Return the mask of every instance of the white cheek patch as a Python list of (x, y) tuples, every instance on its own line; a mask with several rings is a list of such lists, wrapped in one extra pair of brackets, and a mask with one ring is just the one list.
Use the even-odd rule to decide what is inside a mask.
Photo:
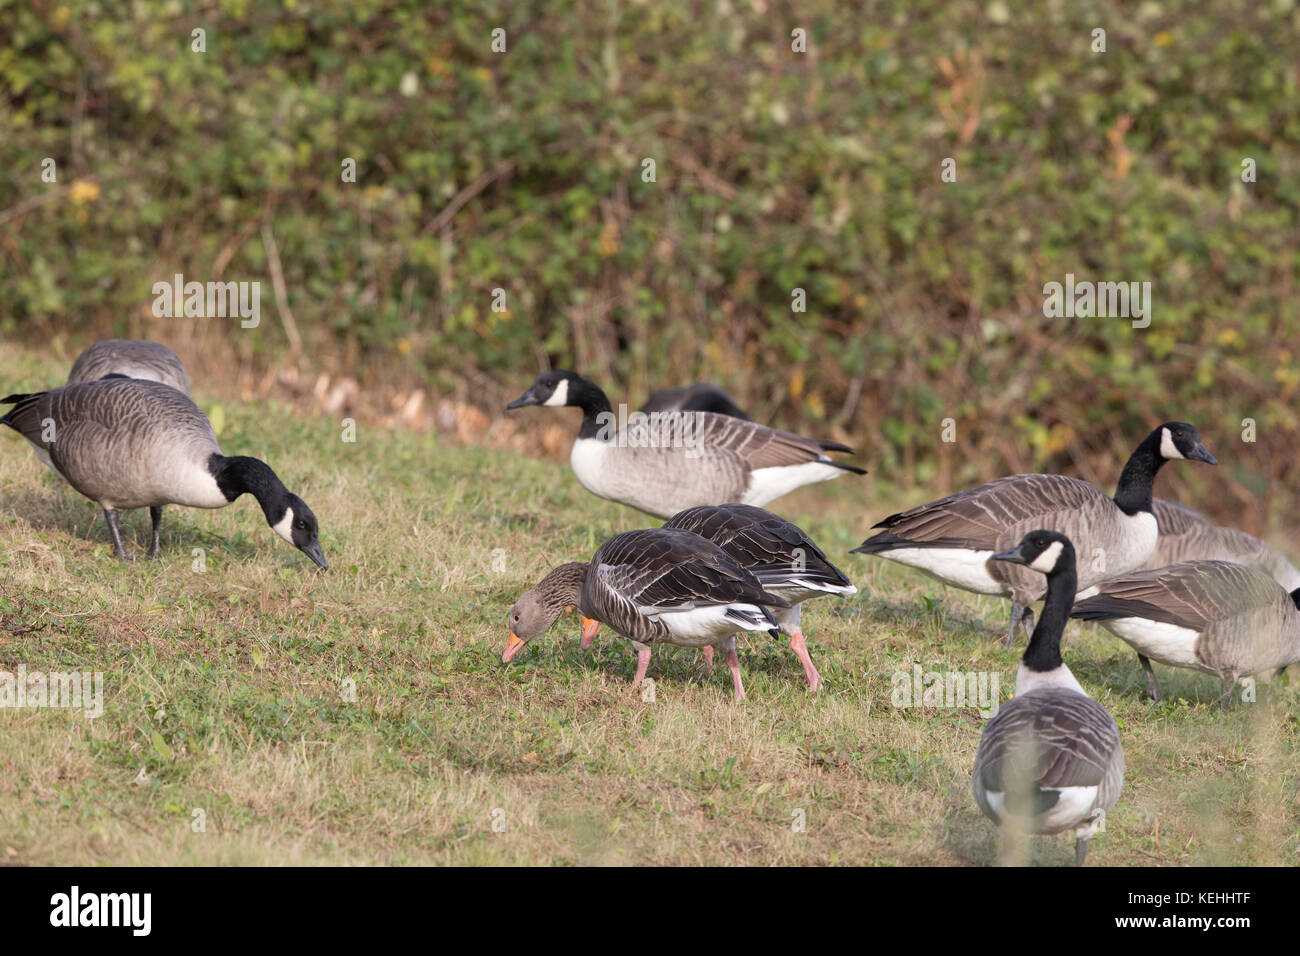
[(1178, 449), (1175, 444), (1171, 433), (1168, 428), (1162, 428), (1160, 452), (1165, 459), (1185, 459), (1185, 457)]
[(1053, 543), (1029, 565), (1033, 569), (1045, 573), (1049, 573), (1054, 570), (1063, 548), (1061, 542), (1057, 541)]
[(553, 393), (543, 404), (551, 407), (567, 405), (568, 389), (569, 383), (567, 379), (562, 379)]
[(284, 517), (277, 523), (272, 526), (272, 530), (289, 543), (293, 545), (292, 532), (292, 527), (294, 516), (292, 508), (287, 508)]

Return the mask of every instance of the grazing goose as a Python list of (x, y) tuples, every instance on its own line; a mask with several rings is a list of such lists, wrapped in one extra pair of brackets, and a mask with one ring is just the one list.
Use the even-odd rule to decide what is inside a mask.
[(847, 472), (864, 475), (865, 470), (830, 459), (826, 451), (853, 451), (840, 443), (813, 440), (712, 412), (664, 412), (644, 420), (633, 419), (620, 431), (608, 399), (598, 387), (570, 371), (553, 371), (540, 374), (531, 387), (507, 409), (532, 405), (581, 407), (584, 418), (571, 454), (571, 466), (581, 485), (597, 496), (626, 504), (663, 519), (691, 506), (732, 502), (763, 505), (804, 485), (835, 478)]
[(320, 568), (328, 568), (319, 542), (316, 517), (302, 500), (288, 491), (269, 466), (256, 458), (222, 455), (208, 419), (188, 397), (170, 385), (130, 378), (110, 377), (37, 393), (11, 395), (0, 400), (0, 404), (15, 405), (0, 421), (30, 441), (39, 459), (80, 492), (103, 508), (118, 559), (131, 559), (122, 546), (116, 510), (149, 507), (152, 521), (152, 539), (148, 557), (158, 557), (162, 507), (168, 503), (210, 509), (224, 507), (246, 492), (255, 495), (272, 530), (309, 556)]
[(1137, 446), (1123, 469), (1113, 500), (1089, 482), (1059, 475), (1031, 474), (1006, 477), (888, 517), (874, 527), (887, 529), (866, 540), (854, 553), (874, 554), (913, 567), (946, 584), (977, 593), (1010, 597), (1013, 603), (1011, 623), (1005, 642), (1010, 647), (1019, 623), (1028, 631), (1034, 616), (1028, 605), (1044, 595), (1043, 577), (1010, 564), (988, 564), (991, 555), (1017, 542), (1029, 530), (1041, 527), (1066, 533), (1084, 556), (1077, 576), (1083, 590), (1106, 578), (1143, 566), (1156, 546), (1157, 524), (1152, 511), (1152, 486), (1158, 471), (1166, 460), (1187, 459), (1217, 464), (1189, 423), (1169, 422), (1155, 429)]
[(829, 594), (849, 595), (857, 590), (848, 579), (796, 525), (770, 512), (748, 505), (728, 504), (720, 506), (702, 506), (682, 511), (669, 520), (663, 527), (693, 532), (717, 545), (755, 576), (765, 590), (789, 602), (789, 608), (773, 608), (773, 614), (782, 632), (790, 637), (790, 646), (802, 664), (810, 691), (817, 691), (823, 683), (811, 660), (801, 628), (802, 601)]
[(1288, 593), (1266, 572), (1228, 561), (1198, 561), (1124, 575), (1099, 584), (1099, 593), (1076, 604), (1070, 616), (1083, 620), (1096, 621), (1136, 650), (1147, 676), (1149, 692), (1156, 702), (1162, 698), (1150, 659), (1174, 666), (1193, 668), (1217, 675), (1222, 682), (1221, 707), (1226, 710), (1237, 682), (1243, 676), (1275, 669), (1279, 671), (1300, 660), (1300, 590)]
[(975, 800), (984, 814), (1000, 825), (1035, 834), (1057, 834), (1073, 829), (1076, 839), (1076, 863), (1082, 866), (1090, 839), (1119, 798), (1125, 764), (1117, 724), (1105, 707), (1087, 695), (1060, 657), (1060, 642), (1077, 588), (1075, 551), (1067, 536), (1048, 530), (1033, 530), (1016, 547), (992, 555), (994, 560), (1013, 563), (1046, 575), (1046, 601), (1018, 669), (1014, 698), (1000, 706), (983, 730), (975, 758), (972, 784)]
[(737, 630), (777, 632), (776, 622), (768, 608), (786, 607), (784, 599), (764, 591), (756, 578), (715, 545), (697, 535), (673, 529), (652, 529), (621, 533), (609, 539), (597, 551), (588, 565), (562, 564), (522, 597), (509, 614), (510, 637), (501, 661), (508, 662), (524, 645), (546, 631), (567, 606), (576, 605), (591, 626), (603, 622), (633, 642), (639, 657), (633, 686), (639, 685), (645, 676), (653, 643), (693, 647), (721, 647), (732, 675), (736, 700), (745, 699), (734, 639)]
[(132, 378), (161, 382), (189, 395), (191, 390), (189, 376), (177, 355), (169, 348), (159, 343), (143, 340), (107, 339), (94, 343), (80, 354), (73, 365), (66, 384), (70, 385), (96, 380), (110, 374), (118, 374)]
[(748, 421), (752, 420), (731, 398), (725, 391), (718, 387), (707, 383), (697, 383), (686, 387), (660, 390), (652, 394), (640, 410), (644, 413), (671, 411), (703, 411), (712, 412)]
[(1155, 499), (1153, 510), (1159, 526), (1159, 536), (1155, 551), (1143, 570), (1200, 560), (1224, 560), (1246, 565), (1268, 573), (1288, 592), (1300, 587), (1300, 571), (1281, 553), (1263, 541), (1240, 530), (1213, 525), (1204, 515), (1182, 504), (1162, 499)]

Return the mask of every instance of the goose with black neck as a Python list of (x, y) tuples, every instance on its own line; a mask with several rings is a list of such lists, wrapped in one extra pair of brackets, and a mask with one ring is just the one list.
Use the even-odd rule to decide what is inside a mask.
[(674, 410), (631, 414), (621, 423), (603, 390), (572, 371), (560, 370), (541, 373), (525, 393), (506, 407), (511, 410), (531, 405), (580, 407), (584, 416), (571, 453), (571, 465), (578, 480), (589, 492), (665, 519), (689, 507), (737, 502), (759, 507), (806, 484), (834, 479), (846, 473), (865, 474), (865, 470), (830, 458), (829, 452), (853, 452), (848, 446), (836, 442), (811, 439), (715, 412)]
[(317, 519), (305, 502), (287, 489), (267, 463), (251, 457), (223, 455), (208, 419), (189, 397), (169, 385), (134, 378), (110, 377), (39, 392), (6, 396), (0, 403), (14, 406), (0, 421), (21, 434), (32, 446), (39, 459), (74, 488), (103, 508), (117, 558), (132, 559), (123, 546), (117, 518), (117, 510), (149, 507), (152, 521), (151, 559), (159, 556), (162, 506), (170, 504), (209, 509), (224, 507), (247, 492), (257, 499), (270, 528), (324, 569), (329, 568), (320, 544)]
[(1018, 625), (1030, 632), (1033, 618), (1029, 605), (1045, 594), (1043, 576), (1012, 564), (989, 561), (994, 554), (1010, 547), (1031, 529), (1057, 530), (1072, 539), (1082, 556), (1077, 576), (1084, 597), (1097, 582), (1141, 567), (1155, 550), (1159, 530), (1152, 508), (1153, 482), (1165, 461), (1194, 460), (1217, 465), (1193, 426), (1182, 422), (1168, 422), (1153, 430), (1134, 450), (1122, 471), (1113, 498), (1089, 482), (1061, 475), (1025, 474), (1002, 478), (890, 516), (874, 526), (882, 530), (854, 550), (911, 566), (946, 584), (977, 593), (1008, 597), (1012, 602), (1011, 623), (1004, 642), (1011, 645)]
[(1076, 841), (1076, 864), (1083, 865), (1090, 841), (1118, 800), (1123, 784), (1124, 758), (1117, 724), (1106, 708), (1089, 696), (1061, 658), (1060, 644), (1078, 585), (1075, 550), (1067, 535), (1039, 528), (1027, 534), (1016, 546), (993, 555), (992, 560), (1027, 568), (1046, 577), (1046, 596), (1043, 610), (1020, 662), (1013, 699), (1000, 707), (981, 733), (972, 776), (972, 792), (981, 811), (1000, 826), (1017, 832), (1047, 835), (1073, 831)]

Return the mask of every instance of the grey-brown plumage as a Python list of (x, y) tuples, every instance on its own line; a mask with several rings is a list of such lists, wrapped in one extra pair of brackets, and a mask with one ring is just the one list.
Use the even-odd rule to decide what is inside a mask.
[(622, 533), (604, 542), (581, 575), (573, 565), (560, 566), (528, 593), (526, 605), (539, 611), (519, 615), (520, 605), (512, 610), (511, 637), (502, 661), (510, 660), (522, 646), (546, 630), (566, 605), (576, 604), (585, 619), (605, 624), (632, 641), (639, 654), (634, 686), (644, 678), (652, 645), (662, 643), (693, 647), (716, 646), (725, 651), (737, 699), (744, 699), (733, 635), (740, 629), (776, 633), (777, 624), (768, 608), (786, 607), (784, 599), (764, 591), (756, 578), (715, 545), (697, 535), (673, 529), (652, 529)]
[(830, 562), (822, 551), (798, 526), (766, 510), (748, 505), (728, 504), (688, 509), (673, 516), (663, 527), (693, 532), (716, 544), (755, 576), (766, 591), (781, 596), (791, 606), (772, 610), (783, 633), (790, 637), (790, 645), (803, 666), (810, 690), (819, 690), (822, 680), (809, 655), (801, 628), (802, 601), (829, 594), (849, 595), (857, 591), (846, 575)]
[(1029, 833), (1050, 834), (1073, 831), (1076, 838), (1076, 862), (1083, 864), (1089, 840), (1119, 799), (1125, 763), (1116, 723), (1105, 707), (1088, 696), (1061, 658), (1060, 643), (1078, 585), (1075, 549), (1067, 536), (1044, 528), (1028, 532), (1015, 547), (996, 554), (993, 559), (1030, 568), (1046, 576), (1046, 597), (1042, 613), (1023, 656), (1017, 676), (1015, 696), (1000, 707), (983, 729), (973, 768), (971, 789), (982, 812), (1000, 825)]
[(66, 384), (70, 385), (99, 379), (110, 374), (120, 374), (131, 378), (154, 381), (168, 385), (190, 395), (190, 379), (178, 356), (167, 346), (148, 340), (107, 339), (94, 343), (81, 353), (73, 364)]
[(837, 442), (815, 440), (712, 412), (658, 412), (623, 422), (612, 412), (607, 396), (592, 383), (569, 371), (557, 371), (540, 374), (526, 393), (506, 407), (512, 409), (530, 405), (581, 407), (585, 416), (571, 454), (571, 465), (580, 483), (592, 493), (664, 518), (692, 506), (738, 502), (761, 506), (805, 484), (833, 479), (847, 472), (862, 474), (864, 470), (832, 459), (827, 452), (852, 450)]
[[(1000, 707), (983, 731), (975, 759), (972, 790), (982, 813), (998, 822), (1020, 821), (1029, 832), (1049, 835), (1077, 829), (1095, 821), (1095, 810), (1110, 812), (1119, 800), (1125, 767), (1117, 724), (1105, 707), (1090, 697), (1078, 693), (1037, 691), (1019, 694)], [(1072, 795), (1059, 793), (1065, 788), (1095, 790), (1085, 798), (1089, 806), (1085, 814), (1067, 809)]]
[(1030, 474), (1002, 478), (885, 518), (874, 527), (882, 529), (854, 551), (875, 555), (914, 567), (945, 583), (975, 592), (1010, 597), (1014, 606), (1006, 643), (1011, 644), (1018, 623), (1028, 629), (1033, 617), (1027, 606), (1044, 594), (1043, 577), (1021, 568), (987, 561), (990, 555), (1012, 545), (1031, 529), (1052, 529), (1067, 535), (1079, 550), (1078, 580), (1081, 591), (1106, 578), (1143, 566), (1156, 546), (1157, 524), (1152, 511), (1152, 486), (1159, 468), (1170, 459), (1192, 459), (1215, 463), (1191, 425), (1170, 421), (1151, 432), (1137, 447), (1124, 467), (1113, 498), (1088, 482), (1060, 475)]
[(1300, 571), (1279, 551), (1263, 541), (1243, 531), (1215, 525), (1203, 514), (1183, 504), (1156, 498), (1153, 509), (1159, 526), (1159, 537), (1154, 553), (1143, 569), (1156, 569), (1170, 565), (1202, 560), (1225, 560), (1253, 567), (1270, 575), (1288, 592), (1300, 587)]
[(158, 556), (162, 505), (177, 504), (202, 508), (221, 508), (246, 492), (255, 495), (271, 528), (323, 567), (327, 567), (318, 539), (316, 517), (301, 499), (287, 491), (273, 471), (259, 459), (223, 456), (206, 416), (183, 392), (162, 383), (132, 378), (108, 377), (37, 393), (6, 396), (0, 403), (14, 406), (0, 421), (21, 434), (32, 446), (40, 460), (83, 495), (99, 504), (105, 511), (117, 556), (126, 559), (115, 514), (118, 509), (150, 507), (154, 531), (149, 556)]
[(1300, 660), (1300, 615), (1294, 598), (1264, 571), (1228, 561), (1197, 561), (1124, 575), (1101, 583), (1099, 593), (1075, 604), (1072, 617), (1098, 622), (1133, 647), (1143, 659), (1152, 696), (1160, 700), (1159, 686), (1148, 660), (1205, 671), (1221, 678), (1221, 703), (1226, 709), (1237, 681), (1243, 676), (1280, 669)]
[(723, 389), (709, 383), (696, 383), (689, 386), (661, 390), (653, 393), (642, 407), (641, 411), (646, 413), (676, 410), (683, 411), (701, 411), (712, 412), (746, 420), (752, 420)]

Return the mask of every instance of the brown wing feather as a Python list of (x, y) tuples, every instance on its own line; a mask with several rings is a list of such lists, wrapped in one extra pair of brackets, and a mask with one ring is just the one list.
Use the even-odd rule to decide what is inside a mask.
[(781, 607), (789, 606), (785, 600), (764, 590), (755, 577), (717, 546), (693, 533), (671, 529), (655, 529), (620, 534), (606, 542), (593, 557), (592, 566), (608, 568), (602, 578), (625, 599), (641, 607), (670, 608), (737, 603), (750, 603)]
[(758, 507), (738, 504), (690, 508), (675, 515), (663, 526), (693, 532), (718, 545), (767, 586), (776, 586), (789, 578), (797, 567), (797, 577), (841, 587), (851, 585), (849, 579), (829, 561), (821, 550), (799, 527), (779, 516)]
[(1099, 593), (1076, 604), (1070, 616), (1085, 620), (1102, 620), (1127, 617), (1138, 617), (1201, 631), (1216, 622), (1279, 602), (1281, 588), (1268, 574), (1250, 567), (1226, 561), (1197, 561), (1124, 575), (1099, 583)]
[(871, 538), (858, 550), (869, 553), (904, 544), (984, 550), (994, 548), (1008, 528), (1033, 518), (1071, 511), (1111, 499), (1095, 486), (1082, 480), (1056, 475), (1029, 474), (1002, 478), (885, 518), (874, 527), (887, 529)]

